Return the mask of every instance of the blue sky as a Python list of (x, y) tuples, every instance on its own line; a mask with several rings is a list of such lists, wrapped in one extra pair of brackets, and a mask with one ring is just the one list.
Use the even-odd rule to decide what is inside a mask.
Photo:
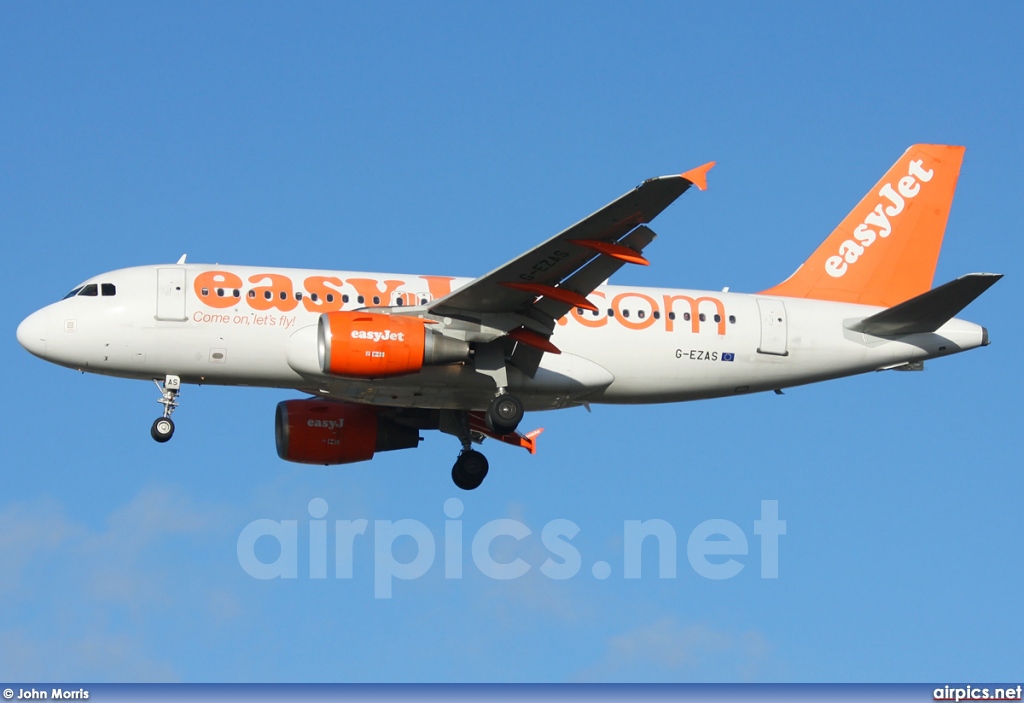
[[(689, 3), (427, 4), (418, 3), (6, 4), (0, 9), (0, 206), (6, 290), (0, 345), (5, 378), (0, 435), (6, 453), (0, 478), (0, 680), (353, 681), (1021, 681), (1024, 658), (1024, 507), (1020, 466), (1021, 208), (1024, 8), (1018, 3), (873, 3), (770, 6)], [(91, 275), (125, 266), (171, 262), (185, 252), (195, 261), (474, 276), (518, 254), (646, 179), (717, 160), (706, 193), (688, 193), (655, 221), (650, 269), (621, 271), (616, 283), (759, 291), (788, 276), (910, 143), (964, 143), (967, 151), (935, 283), (977, 270), (1007, 275), (963, 315), (990, 328), (993, 346), (928, 364), (921, 374), (881, 373), (768, 395), (669, 406), (607, 407), (528, 416), (525, 425), (546, 427), (537, 456), (488, 442), (491, 472), (482, 489), (463, 495), (449, 482), (456, 441), (432, 432), (418, 450), (379, 455), (372, 463), (330, 468), (286, 465), (273, 452), (273, 406), (295, 392), (186, 387), (173, 441), (160, 447), (147, 435), (158, 408), (153, 384), (80, 375), (30, 357), (14, 340), (17, 322)], [(420, 579), (395, 582), (392, 599), (374, 598), (373, 521), (419, 520), (443, 546), (446, 499), (461, 498), (467, 559), (463, 579), (445, 579), (441, 559)], [(247, 576), (235, 555), (239, 533), (256, 519), (298, 520), (299, 578), (264, 581)], [(372, 525), (355, 550), (352, 580), (308, 578), (308, 502), (326, 500), (328, 521), (366, 519)], [(685, 543), (692, 529), (709, 519), (733, 521), (751, 542), (742, 572), (730, 580), (707, 580), (688, 566)], [(642, 578), (623, 579), (623, 523), (666, 520), (679, 536), (677, 577), (659, 580), (654, 546), (645, 546)], [(485, 522), (518, 519), (534, 533), (520, 543), (499, 539), (495, 553), (532, 564), (528, 575), (507, 582), (486, 578), (468, 560), (470, 538)], [(575, 522), (582, 570), (560, 582), (542, 576), (541, 530), (556, 518)], [(777, 500), (788, 533), (780, 539), (779, 579), (761, 579), (754, 526), (763, 500)], [(606, 581), (590, 572), (597, 560), (612, 565)], [(394, 553), (410, 559), (409, 538)]]

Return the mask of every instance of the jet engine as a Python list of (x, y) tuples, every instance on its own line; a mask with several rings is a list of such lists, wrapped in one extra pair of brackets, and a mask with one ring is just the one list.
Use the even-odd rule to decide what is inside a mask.
[(469, 359), (469, 345), (465, 341), (449, 338), (428, 328), (427, 322), (421, 318), (375, 313), (340, 311), (320, 315), (318, 327), (318, 357), (322, 373), (333, 375), (378, 378), (418, 372), (425, 365), (449, 364)]
[(378, 410), (371, 406), (311, 399), (282, 401), (277, 405), (275, 427), (277, 451), (280, 458), (292, 462), (324, 465), (352, 463), (371, 459), (376, 452), (418, 447), (419, 438), (418, 429), (398, 424), (379, 415)]

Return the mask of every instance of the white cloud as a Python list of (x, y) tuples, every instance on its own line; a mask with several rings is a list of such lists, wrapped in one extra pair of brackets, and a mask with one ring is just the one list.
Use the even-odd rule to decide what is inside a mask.
[(207, 617), (212, 609), (220, 621), (238, 615), (239, 607), (215, 591), (210, 581), (194, 578), (208, 567), (194, 557), (194, 546), (201, 545), (222, 518), (222, 511), (198, 507), (177, 489), (166, 487), (147, 487), (109, 516), (101, 530), (68, 519), (60, 505), (48, 500), (9, 505), (0, 510), (0, 680), (87, 680), (172, 681), (178, 678), (172, 667), (151, 651), (163, 649), (157, 624), (174, 618), (170, 613), (190, 613), (201, 610), (197, 617)]

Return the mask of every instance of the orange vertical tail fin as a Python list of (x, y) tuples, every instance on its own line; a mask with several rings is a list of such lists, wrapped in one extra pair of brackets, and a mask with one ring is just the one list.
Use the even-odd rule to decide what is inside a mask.
[(910, 147), (799, 269), (784, 282), (761, 293), (768, 295), (818, 299), (890, 307), (930, 290), (965, 148), (960, 146), (918, 144)]

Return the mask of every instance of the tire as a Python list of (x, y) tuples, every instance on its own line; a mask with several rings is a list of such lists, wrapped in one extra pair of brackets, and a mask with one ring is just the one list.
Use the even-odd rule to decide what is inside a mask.
[(452, 470), (452, 480), (458, 488), (468, 491), (478, 488), (488, 473), (489, 467), (488, 461), (482, 453), (471, 450), (461, 452)]
[(155, 420), (151, 427), (151, 435), (154, 440), (160, 443), (164, 443), (170, 440), (173, 435), (175, 427), (173, 421), (168, 417), (160, 417)]
[(490, 430), (496, 434), (501, 435), (510, 434), (516, 430), (523, 418), (524, 412), (522, 404), (516, 396), (509, 394), (502, 394), (493, 399), (486, 413), (486, 422)]

